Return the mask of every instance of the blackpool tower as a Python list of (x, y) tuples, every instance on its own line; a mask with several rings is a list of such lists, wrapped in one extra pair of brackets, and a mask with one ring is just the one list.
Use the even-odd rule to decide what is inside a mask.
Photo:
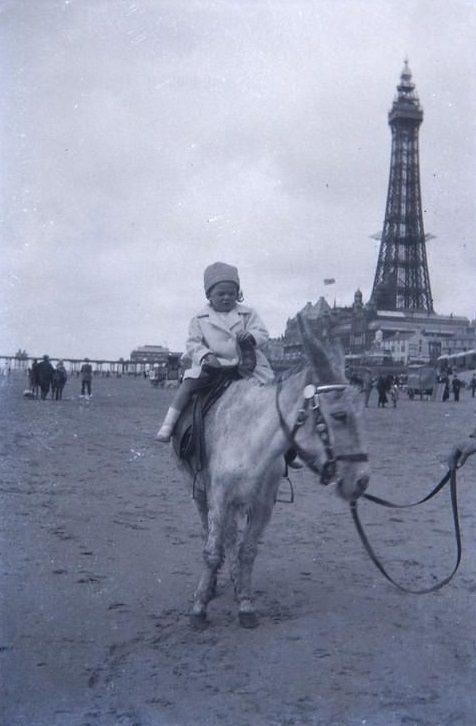
[(433, 313), (433, 307), (426, 251), (426, 236), (424, 231), (420, 184), (418, 135), (423, 115), (407, 61), (405, 62), (396, 96), (389, 114), (389, 121), (392, 137), (390, 173), (383, 231), (380, 237), (380, 248), (371, 298), (379, 310)]

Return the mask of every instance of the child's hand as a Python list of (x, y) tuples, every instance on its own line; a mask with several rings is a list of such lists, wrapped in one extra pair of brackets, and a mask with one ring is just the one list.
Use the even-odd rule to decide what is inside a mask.
[(255, 345), (255, 340), (252, 334), (244, 330), (240, 331), (238, 331), (237, 336), (237, 341), (240, 343), (250, 343), (254, 345)]
[(202, 367), (215, 368), (219, 368), (222, 366), (221, 365), (217, 357), (212, 353), (207, 353), (202, 359)]

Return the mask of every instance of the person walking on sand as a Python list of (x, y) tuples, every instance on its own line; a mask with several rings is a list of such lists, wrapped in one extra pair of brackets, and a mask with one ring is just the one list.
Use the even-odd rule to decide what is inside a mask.
[(460, 392), (462, 385), (462, 381), (458, 378), (457, 374), (455, 374), (451, 385), (454, 397), (454, 401), (458, 403), (460, 396)]
[(386, 378), (382, 375), (380, 375), (377, 380), (378, 402), (378, 407), (385, 407), (388, 401), (386, 393), (388, 389), (388, 384)]
[(473, 373), (470, 382), (471, 395), (473, 399), (475, 397), (476, 387), (476, 373)]
[(37, 399), (39, 394), (39, 390), (38, 367), (38, 363), (37, 359), (33, 359), (31, 367), (29, 371), (29, 379), (30, 389), (32, 393), (34, 398)]
[(370, 371), (366, 371), (363, 378), (362, 391), (364, 395), (364, 405), (366, 409), (369, 405), (369, 401), (371, 393), (373, 386), (372, 376)]
[(394, 380), (391, 385), (390, 390), (390, 397), (394, 408), (398, 407), (397, 406), (398, 401), (399, 397), (399, 389), (397, 384), (395, 380)]
[(250, 377), (260, 384), (270, 383), (274, 378), (273, 371), (262, 350), (269, 338), (269, 334), (264, 324), (254, 309), (242, 304), (243, 297), (240, 287), (239, 273), (236, 267), (222, 262), (215, 262), (207, 267), (204, 272), (204, 288), (208, 303), (191, 321), (189, 327), (189, 335), (186, 345), (186, 355), (191, 361), (191, 367), (185, 372), (183, 380), (175, 396), (156, 437), (159, 442), (169, 442), (177, 422), (193, 393), (209, 388), (213, 383), (217, 373), (238, 368), (240, 377)]
[(89, 361), (89, 358), (85, 358), (80, 370), (81, 380), (81, 396), (91, 397), (92, 388), (92, 367)]
[(63, 390), (67, 380), (67, 374), (66, 369), (62, 360), (60, 360), (57, 365), (52, 377), (52, 399), (57, 400), (62, 400)]
[(40, 388), (40, 392), (41, 400), (46, 400), (49, 392), (54, 370), (54, 368), (49, 359), (49, 355), (44, 355), (41, 361), (36, 365), (36, 373), (38, 384)]

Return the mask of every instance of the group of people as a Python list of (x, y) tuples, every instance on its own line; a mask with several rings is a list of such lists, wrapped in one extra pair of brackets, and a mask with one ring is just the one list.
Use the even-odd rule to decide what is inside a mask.
[(57, 400), (61, 400), (64, 387), (68, 376), (64, 364), (62, 360), (58, 361), (56, 368), (51, 362), (48, 355), (44, 355), (41, 361), (33, 360), (29, 373), (30, 388), (33, 395), (36, 399), (40, 396), (41, 400), (46, 400), (51, 389), (53, 399)]
[[(44, 355), (40, 362), (35, 358), (28, 372), (31, 393), (34, 398), (41, 398), (41, 400), (46, 400), (51, 390), (51, 398), (55, 400), (61, 400), (64, 388), (68, 379), (68, 375), (63, 361), (60, 359), (54, 367), (48, 355)], [(92, 375), (93, 371), (89, 359), (85, 358), (84, 362), (80, 369), (81, 381), (81, 396), (91, 396)]]
[[(439, 382), (444, 384), (444, 387), (442, 396), (442, 400), (446, 401), (450, 399), (450, 393), (453, 392), (454, 401), (457, 402), (460, 400), (460, 394), (461, 390), (464, 386), (464, 383), (458, 376), (456, 372), (451, 379), (449, 374), (444, 374), (439, 378)], [(475, 383), (476, 388), (476, 378), (473, 376)], [(473, 395), (474, 398), (474, 392)]]
[(351, 378), (350, 382), (359, 385), (364, 397), (364, 406), (368, 409), (371, 393), (375, 385), (378, 395), (378, 407), (385, 407), (389, 401), (395, 409), (399, 400), (400, 390), (398, 377), (389, 375), (388, 376), (380, 375), (375, 382), (370, 371), (366, 371), (361, 379), (360, 376), (357, 381)]
[[(465, 388), (465, 382), (459, 378), (456, 372), (452, 378), (447, 373), (440, 377), (440, 382), (445, 384), (443, 392), (442, 400), (447, 401), (450, 397), (450, 392), (453, 392), (454, 401), (458, 402), (460, 399), (460, 393), (463, 388)], [(472, 398), (475, 398), (476, 388), (476, 373), (473, 373), (468, 386), (471, 391)]]
[[(372, 377), (371, 373), (369, 372), (362, 377), (354, 380), (351, 378), (351, 383), (360, 386), (360, 389), (364, 396), (364, 404), (367, 409), (371, 393), (375, 385), (378, 395), (378, 407), (385, 407), (389, 402), (396, 408), (401, 388), (401, 383), (397, 376), (389, 376), (380, 375), (375, 381)], [(446, 374), (441, 375), (438, 379), (438, 383), (444, 383), (442, 398), (443, 402), (449, 400), (452, 393), (455, 402), (459, 402), (461, 390), (465, 387), (465, 382), (456, 374), (450, 376)], [(471, 391), (473, 399), (476, 394), (476, 373), (473, 374), (468, 386)], [(415, 396), (414, 391), (408, 388), (408, 394), (411, 399)]]
[(385, 407), (389, 401), (389, 397), (394, 408), (396, 408), (399, 397), (399, 392), (398, 379), (390, 375), (386, 376), (380, 375), (377, 380), (376, 386), (378, 394), (378, 407)]

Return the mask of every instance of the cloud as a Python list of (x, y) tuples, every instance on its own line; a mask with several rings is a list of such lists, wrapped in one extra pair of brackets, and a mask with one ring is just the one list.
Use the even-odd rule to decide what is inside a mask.
[[(155, 2), (53, 1), (2, 4), (2, 33), (9, 78), (1, 93), (4, 150), (1, 224), (6, 251), (0, 261), (2, 302), (7, 313), (0, 331), (0, 353), (24, 346), (39, 354), (46, 349), (68, 355), (126, 356), (137, 344), (166, 342), (181, 349), (190, 316), (203, 303), (202, 271), (217, 258), (239, 265), (248, 302), (257, 306), (275, 336), (283, 332), (287, 317), (323, 292), (348, 305), (357, 286), (369, 297), (379, 245), (370, 235), (382, 228), (387, 190), (391, 139), (387, 118), (406, 52), (426, 116), (419, 135), (425, 228), (437, 237), (427, 245), (435, 305), (439, 311), (474, 315), (475, 140), (471, 124), (476, 112), (475, 9), (463, 0), (448, 3), (438, 0), (344, 0)], [(322, 288), (323, 277), (337, 278), (331, 292)]]

